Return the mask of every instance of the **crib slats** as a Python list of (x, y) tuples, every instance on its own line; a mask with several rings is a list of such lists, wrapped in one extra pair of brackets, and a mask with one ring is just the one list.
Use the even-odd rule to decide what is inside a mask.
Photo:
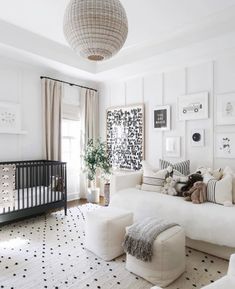
[(26, 181), (27, 195), (27, 209), (29, 206), (29, 174), (28, 173), (29, 169), (30, 168), (26, 167)]
[(24, 167), (22, 167), (20, 171), (22, 172), (22, 208), (24, 209), (25, 208), (24, 203), (25, 196), (24, 195), (25, 182), (24, 175)]
[(18, 189), (17, 187), (18, 191), (17, 189), (18, 199), (18, 211), (20, 208), (20, 170), (18, 167), (17, 174), (17, 183)]
[(31, 207), (33, 207), (33, 202), (34, 196), (33, 192), (34, 180), (33, 175), (34, 177), (34, 168), (31, 164), (30, 169), (30, 181), (31, 185), (30, 183), (31, 191)]

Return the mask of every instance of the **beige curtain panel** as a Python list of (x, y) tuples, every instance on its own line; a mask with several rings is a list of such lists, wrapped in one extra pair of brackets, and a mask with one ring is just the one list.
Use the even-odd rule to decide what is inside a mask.
[[(97, 139), (99, 136), (99, 99), (98, 94), (96, 91), (83, 88), (82, 87), (80, 97), (80, 106), (81, 128), (81, 145), (80, 150), (81, 148), (82, 155), (85, 150), (87, 143), (89, 139)], [(86, 197), (87, 193), (87, 175), (83, 172), (84, 170), (83, 156), (81, 158), (81, 162), (80, 185), (80, 198)]]
[(47, 79), (42, 79), (42, 92), (43, 114), (43, 151), (44, 159), (49, 160), (61, 161), (61, 123), (62, 103), (63, 85), (59, 82)]

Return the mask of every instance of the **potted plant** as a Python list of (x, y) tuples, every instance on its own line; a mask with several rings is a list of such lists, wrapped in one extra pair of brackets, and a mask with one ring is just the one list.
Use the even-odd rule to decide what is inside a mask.
[(101, 176), (108, 175), (110, 171), (110, 167), (108, 158), (106, 150), (106, 143), (99, 140), (100, 139), (96, 140), (91, 139), (90, 141), (89, 139), (85, 152), (84, 159), (85, 167), (87, 172), (88, 182), (88, 201), (93, 203), (97, 203), (99, 202), (100, 190), (97, 186), (97, 177), (100, 172)]

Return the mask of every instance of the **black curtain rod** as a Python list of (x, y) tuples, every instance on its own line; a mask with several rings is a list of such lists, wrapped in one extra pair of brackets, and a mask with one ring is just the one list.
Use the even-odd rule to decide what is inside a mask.
[(93, 88), (88, 87), (79, 85), (77, 84), (71, 83), (57, 79), (52, 78), (44, 76), (39, 77), (42, 79), (48, 79), (59, 82), (67, 84), (71, 86), (76, 86), (78, 87), (87, 89), (92, 90), (97, 92), (97, 90)]

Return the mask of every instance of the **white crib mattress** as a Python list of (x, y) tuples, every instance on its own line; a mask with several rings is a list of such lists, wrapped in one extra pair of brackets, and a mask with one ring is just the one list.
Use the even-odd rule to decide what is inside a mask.
[[(61, 200), (62, 198), (62, 194), (63, 193), (59, 192), (52, 191), (50, 187), (40, 186), (42, 187), (39, 186), (35, 187), (31, 187), (23, 189), (17, 190), (15, 192), (15, 200), (13, 204), (9, 207), (5, 208), (5, 212), (9, 212), (10, 211), (24, 209), (33, 207)], [(0, 214), (4, 212), (4, 208), (0, 206)], [(40, 187), (41, 189), (41, 194), (40, 191)]]

